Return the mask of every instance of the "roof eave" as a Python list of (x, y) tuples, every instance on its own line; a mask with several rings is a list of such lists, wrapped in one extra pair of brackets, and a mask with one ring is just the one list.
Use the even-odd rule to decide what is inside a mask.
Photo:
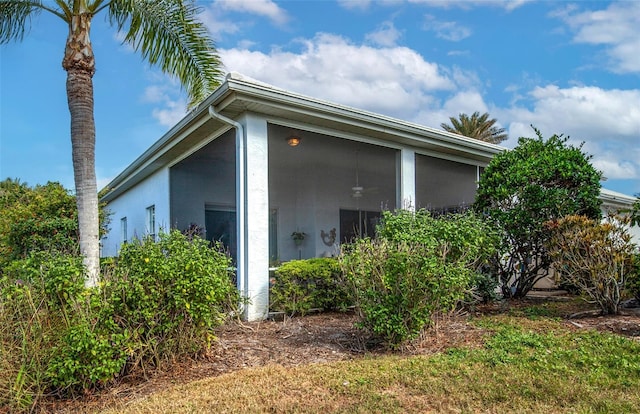
[(336, 122), (358, 126), (373, 131), (381, 132), (396, 142), (417, 147), (426, 146), (473, 155), (477, 159), (488, 161), (494, 155), (507, 149), (503, 147), (379, 114), (329, 102), (288, 91), (250, 79), (235, 73), (229, 73), (222, 85), (160, 138), (110, 182), (106, 187), (111, 190), (103, 197), (103, 201), (110, 201), (161, 166), (154, 163), (171, 148), (187, 137), (186, 132), (195, 125), (202, 124), (209, 118), (208, 107), (213, 104), (218, 112), (223, 112), (235, 102), (258, 102), (271, 106), (280, 106), (294, 112), (313, 114), (325, 119), (331, 119)]

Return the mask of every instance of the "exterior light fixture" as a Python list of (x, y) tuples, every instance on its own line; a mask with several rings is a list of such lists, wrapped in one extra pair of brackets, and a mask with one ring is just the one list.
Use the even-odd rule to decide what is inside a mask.
[(298, 136), (296, 135), (292, 135), (287, 138), (287, 142), (289, 146), (294, 147), (298, 146), (300, 144), (301, 140), (302, 139)]

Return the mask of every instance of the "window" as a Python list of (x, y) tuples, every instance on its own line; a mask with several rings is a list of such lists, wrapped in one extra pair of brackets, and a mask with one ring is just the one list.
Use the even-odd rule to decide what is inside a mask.
[(127, 218), (128, 217), (122, 217), (120, 223), (121, 235), (121, 239), (122, 243), (126, 243), (128, 240)]
[(237, 257), (236, 222), (236, 214), (235, 210), (224, 208), (208, 207), (205, 211), (205, 219), (206, 239), (211, 242), (219, 242), (232, 258), (235, 263)]
[(348, 210), (340, 209), (340, 241), (344, 243), (349, 243), (359, 237), (369, 237), (373, 238), (375, 235), (376, 226), (379, 225), (381, 213), (372, 211)]
[(150, 237), (154, 239), (155, 239), (156, 235), (155, 209), (155, 205), (152, 205), (146, 208), (147, 228), (147, 232)]

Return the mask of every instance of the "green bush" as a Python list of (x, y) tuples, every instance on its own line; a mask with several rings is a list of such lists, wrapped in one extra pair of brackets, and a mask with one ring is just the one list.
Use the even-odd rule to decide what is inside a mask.
[(633, 256), (632, 266), (632, 270), (627, 281), (627, 289), (630, 294), (633, 295), (636, 300), (640, 301), (640, 253), (636, 252)]
[(498, 276), (491, 272), (490, 266), (482, 266), (472, 279), (472, 287), (469, 298), (466, 300), (472, 304), (479, 303), (488, 303), (498, 299), (497, 291), (499, 284)]
[[(44, 185), (38, 185), (32, 188), (27, 185), (16, 180), (7, 179), (0, 182), (0, 248), (0, 271), (12, 261), (26, 258), (31, 252), (40, 251), (57, 252), (67, 255), (77, 254), (79, 250), (78, 241), (78, 228), (76, 198), (59, 183), (51, 182)], [(100, 233), (104, 234), (109, 224), (109, 216), (103, 205), (100, 205)]]
[(341, 266), (355, 294), (356, 306), (361, 319), (360, 326), (382, 339), (391, 347), (395, 347), (407, 340), (415, 337), (430, 324), (433, 313), (450, 311), (462, 300), (468, 296), (480, 265), (493, 252), (495, 244), (494, 232), (480, 219), (471, 213), (433, 218), (425, 209), (414, 213), (409, 211), (383, 212), (377, 240), (362, 239), (344, 247), (340, 259)]
[(3, 212), (0, 218), (0, 264), (27, 257), (29, 252), (42, 250), (47, 251), (57, 251), (70, 254), (78, 251), (77, 240), (77, 211), (74, 197), (58, 183), (49, 183), (31, 188), (21, 182), (8, 179), (0, 182), (0, 208)]
[(79, 321), (66, 329), (59, 344), (52, 350), (52, 357), (47, 367), (46, 376), (54, 388), (71, 392), (88, 390), (111, 380), (124, 370), (127, 362), (127, 349), (126, 336), (122, 333), (113, 332), (106, 328), (109, 324), (94, 317)]
[(116, 262), (113, 274), (105, 276), (104, 290), (109, 308), (104, 311), (111, 314), (120, 332), (126, 332), (129, 351), (134, 357), (129, 361), (129, 368), (140, 367), (152, 367), (177, 356), (196, 353), (208, 347), (213, 336), (213, 329), (222, 324), (238, 303), (238, 292), (232, 282), (231, 259), (220, 251), (210, 247), (209, 242), (199, 237), (193, 237), (191, 241), (176, 229), (169, 233), (161, 234), (157, 242), (149, 238), (124, 245)]
[(590, 162), (592, 157), (583, 152), (582, 147), (569, 144), (569, 138), (556, 134), (544, 140), (541, 132), (534, 128), (536, 138), (520, 137), (515, 149), (498, 153), (491, 161), (480, 178), (474, 208), (479, 213), (484, 215), (491, 225), (501, 230), (501, 241), (499, 249), (491, 260), (492, 272), (498, 275), (503, 296), (507, 298), (524, 298), (537, 282), (548, 275), (552, 261), (547, 248), (549, 233), (544, 227), (545, 222), (573, 214), (583, 215), (598, 220), (601, 216), (599, 195), (601, 175)]
[(33, 252), (24, 259), (11, 261), (0, 277), (0, 407), (9, 407), (12, 411), (31, 410), (45, 392), (61, 395), (72, 395), (101, 386), (119, 375), (149, 368), (187, 354), (193, 355), (205, 349), (213, 337), (213, 329), (221, 324), (238, 303), (237, 291), (231, 282), (229, 257), (209, 247), (208, 241), (195, 237), (190, 241), (178, 231), (161, 235), (158, 243), (149, 239), (123, 246), (121, 257), (106, 262), (103, 280), (99, 289), (84, 289), (82, 258), (59, 253)]
[(275, 279), (270, 291), (271, 305), (272, 310), (285, 312), (291, 315), (308, 313), (310, 309), (319, 308), (326, 310), (343, 310), (352, 304), (346, 287), (343, 282), (340, 265), (335, 258), (315, 258), (304, 260), (295, 260), (284, 263), (275, 271)]
[(618, 314), (623, 291), (628, 279), (633, 277), (634, 270), (634, 246), (625, 226), (613, 217), (603, 222), (582, 216), (571, 215), (545, 224), (551, 236), (549, 240), (549, 250), (560, 281), (578, 288), (580, 292), (589, 302), (597, 304), (604, 314)]
[(53, 391), (59, 394), (71, 394), (94, 386), (100, 381), (107, 381), (123, 369), (126, 359), (123, 349), (119, 342), (120, 336), (103, 328), (104, 322), (96, 317), (100, 303), (95, 301), (97, 291), (84, 290), (82, 258), (78, 257), (41, 252), (34, 252), (24, 259), (11, 262), (0, 279), (0, 366), (0, 405), (10, 407), (14, 410), (25, 410), (35, 404), (45, 391)]

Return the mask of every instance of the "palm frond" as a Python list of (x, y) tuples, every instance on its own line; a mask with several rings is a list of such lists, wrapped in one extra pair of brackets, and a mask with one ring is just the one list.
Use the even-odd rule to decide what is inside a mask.
[(221, 68), (222, 65), (213, 41), (210, 37), (204, 24), (196, 18), (199, 10), (193, 1), (167, 0), (114, 0), (108, 5), (111, 22), (116, 24), (118, 29), (126, 32), (124, 41), (140, 52), (149, 63), (160, 67), (163, 72), (177, 77), (190, 97), (189, 107), (193, 107), (204, 99), (219, 85), (223, 75)]
[(21, 41), (29, 30), (31, 26), (30, 21), (31, 16), (41, 11), (41, 1), (9, 0), (0, 0), (0, 44), (5, 44), (14, 41)]
[(489, 119), (489, 114), (484, 112), (481, 116), (479, 112), (475, 112), (470, 116), (464, 113), (460, 113), (458, 117), (450, 117), (451, 126), (442, 122), (441, 127), (446, 131), (491, 143), (497, 144), (507, 139), (508, 135), (505, 133), (505, 129), (495, 126), (496, 119)]

